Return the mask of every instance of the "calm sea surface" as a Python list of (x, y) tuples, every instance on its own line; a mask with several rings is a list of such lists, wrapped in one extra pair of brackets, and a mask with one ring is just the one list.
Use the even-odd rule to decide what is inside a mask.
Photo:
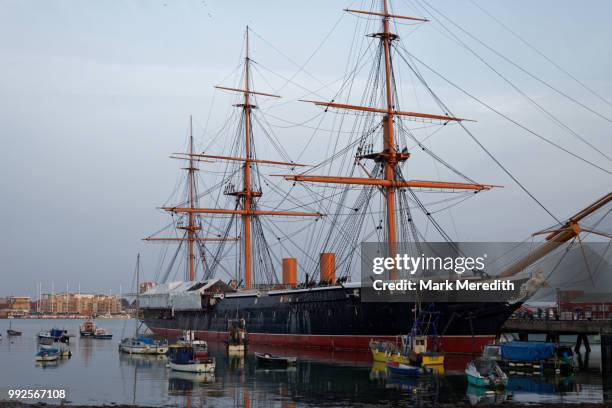
[[(612, 379), (605, 380), (600, 371), (599, 347), (595, 346), (587, 361), (585, 355), (580, 356), (584, 367), (569, 377), (512, 376), (507, 390), (500, 393), (492, 393), (468, 386), (462, 371), (470, 357), (447, 357), (446, 374), (424, 379), (403, 379), (388, 375), (383, 367), (373, 366), (367, 353), (344, 353), (308, 350), (257, 348), (252, 346), (246, 359), (231, 359), (226, 356), (222, 345), (210, 343), (211, 353), (217, 359), (216, 375), (199, 375), (173, 372), (166, 368), (165, 357), (132, 356), (119, 354), (117, 344), (121, 337), (131, 335), (134, 329), (134, 321), (98, 320), (97, 324), (112, 331), (114, 336), (113, 340), (98, 340), (78, 337), (79, 320), (19, 320), (11, 321), (14, 329), (24, 331), (21, 337), (7, 338), (6, 333), (10, 320), (0, 320), (0, 329), (4, 337), (0, 343), (0, 387), (6, 399), (6, 388), (46, 388), (67, 389), (69, 402), (81, 404), (119, 403), (164, 406), (241, 406), (250, 407), (339, 406), (356, 405), (364, 407), (381, 404), (403, 406), (469, 401), (475, 404), (479, 402), (562, 402), (567, 403), (612, 401), (612, 394), (609, 398)], [(76, 335), (71, 341), (72, 358), (48, 365), (37, 365), (33, 359), (37, 349), (36, 333), (53, 327), (63, 328)], [(266, 351), (299, 357), (298, 367), (277, 370), (263, 369), (256, 364), (252, 351)]]

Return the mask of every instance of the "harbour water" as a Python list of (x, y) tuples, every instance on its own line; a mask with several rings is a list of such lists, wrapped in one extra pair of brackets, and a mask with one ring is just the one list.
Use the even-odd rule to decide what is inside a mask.
[[(116, 346), (120, 338), (133, 332), (134, 322), (122, 320), (99, 320), (97, 325), (111, 330), (114, 335), (112, 341), (78, 337), (79, 320), (12, 320), (12, 327), (23, 332), (21, 337), (6, 337), (9, 320), (0, 320), (3, 339), (0, 343), (0, 386), (4, 391), (8, 388), (25, 388), (66, 389), (70, 403), (89, 405), (114, 404), (132, 404), (154, 406), (249, 406), (253, 407), (334, 406), (342, 407), (348, 405), (371, 406), (391, 403), (395, 406), (438, 405), (464, 402), (473, 404), (486, 402), (533, 403), (539, 402), (558, 403), (599, 403), (612, 401), (606, 379), (601, 375), (599, 348), (596, 344), (586, 362), (584, 353), (580, 356), (583, 366), (569, 377), (512, 376), (507, 390), (494, 393), (468, 386), (462, 370), (471, 357), (447, 357), (446, 374), (420, 379), (408, 379), (389, 376), (383, 366), (372, 365), (369, 353), (337, 352), (314, 350), (269, 350), (252, 347), (245, 359), (227, 358), (221, 344), (210, 344), (211, 354), (216, 357), (217, 369), (214, 375), (176, 373), (167, 369), (165, 357), (120, 355)], [(53, 327), (64, 328), (74, 335), (70, 344), (73, 356), (56, 364), (39, 365), (33, 360), (37, 347), (36, 333)], [(300, 357), (296, 367), (276, 370), (258, 367), (252, 352), (261, 350)]]

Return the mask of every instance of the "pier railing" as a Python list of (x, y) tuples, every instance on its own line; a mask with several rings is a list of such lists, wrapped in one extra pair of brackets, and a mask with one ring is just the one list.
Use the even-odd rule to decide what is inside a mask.
[(556, 320), (534, 319), (508, 319), (504, 325), (502, 331), (507, 332), (550, 334), (569, 334), (573, 335), (582, 334), (591, 335), (612, 332), (612, 320)]

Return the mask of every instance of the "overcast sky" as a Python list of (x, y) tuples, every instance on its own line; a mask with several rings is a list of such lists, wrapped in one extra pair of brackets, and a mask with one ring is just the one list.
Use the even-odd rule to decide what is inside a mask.
[[(371, 7), (356, 1), (192, 1), (150, 0), (146, 1), (0, 0), (0, 192), (0, 295), (34, 295), (38, 281), (47, 292), (54, 281), (56, 290), (81, 285), (82, 291), (116, 291), (130, 286), (136, 253), (142, 252), (144, 273), (151, 275), (159, 249), (140, 240), (165, 224), (168, 218), (156, 208), (166, 202), (180, 172), (180, 164), (167, 157), (185, 146), (189, 114), (193, 114), (198, 147), (206, 145), (207, 137), (224, 123), (232, 98), (213, 89), (214, 84), (237, 85), (232, 75), (240, 59), (245, 24), (252, 27), (253, 58), (260, 64), (255, 79), (260, 90), (282, 93), (285, 105), (268, 105), (276, 134), (296, 159), (311, 129), (289, 128), (278, 117), (297, 123), (318, 113), (315, 107), (292, 101), (343, 76), (358, 16), (342, 13), (343, 8)], [(566, 217), (611, 190), (611, 176), (555, 149), (496, 116), (424, 70), (429, 83), (458, 116), (478, 119), (466, 126), (558, 217)], [(607, 100), (612, 102), (611, 3), (605, 0), (583, 2), (551, 0), (475, 1)], [(520, 241), (533, 232), (551, 224), (553, 220), (533, 203), (465, 134), (456, 133), (430, 141), (439, 154), (478, 181), (506, 186), (455, 211), (459, 239), (479, 241)], [(443, 35), (443, 28), (435, 21), (421, 27), (399, 26), (405, 45), (414, 55), (472, 93), (573, 152), (610, 170), (612, 163), (551, 122), (473, 56)], [(467, 0), (430, 1), (436, 8), (513, 60), (606, 117), (612, 117), (612, 106), (601, 101), (507, 32)], [(471, 42), (472, 46), (505, 75), (605, 154), (612, 155), (611, 123), (579, 107)], [(394, 2), (395, 13), (430, 17), (411, 0)], [(315, 148), (300, 159), (313, 163), (324, 159)], [(337, 82), (317, 92), (320, 97), (331, 99)], [(437, 179), (434, 169), (415, 171), (419, 178)], [(402, 106), (407, 110), (419, 110), (404, 98)]]

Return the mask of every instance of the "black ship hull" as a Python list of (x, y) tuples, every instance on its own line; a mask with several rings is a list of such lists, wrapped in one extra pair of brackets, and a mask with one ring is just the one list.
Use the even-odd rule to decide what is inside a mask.
[[(181, 336), (184, 330), (194, 331), (197, 338), (213, 341), (222, 341), (227, 337), (228, 321), (235, 319), (245, 319), (250, 344), (260, 344), (338, 349), (367, 349), (370, 339), (395, 339), (397, 335), (408, 334), (413, 326), (415, 304), (411, 302), (362, 302), (359, 296), (359, 289), (350, 289), (339, 287), (332, 287), (319, 290), (286, 291), (257, 295), (236, 294), (214, 299), (203, 296), (201, 310), (176, 310), (172, 308), (146, 308), (142, 309), (145, 324), (155, 333), (166, 337)], [(438, 314), (437, 328), (444, 350), (448, 352), (477, 352), (494, 339), (507, 319), (519, 307), (521, 303), (493, 302), (448, 302), (433, 304), (432, 309)]]

